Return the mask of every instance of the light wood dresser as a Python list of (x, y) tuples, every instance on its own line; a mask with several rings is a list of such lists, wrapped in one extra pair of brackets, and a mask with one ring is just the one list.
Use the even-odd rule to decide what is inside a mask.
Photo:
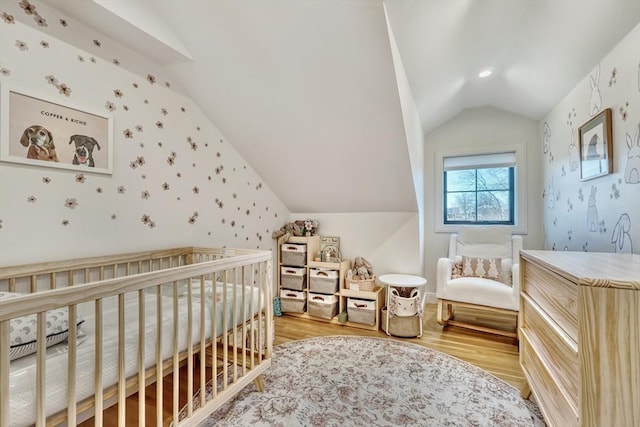
[(532, 392), (549, 426), (640, 427), (640, 255), (604, 253), (538, 251), (521, 251), (520, 267), (522, 289), (519, 315), (520, 361), (528, 386), (523, 389), (523, 398)]

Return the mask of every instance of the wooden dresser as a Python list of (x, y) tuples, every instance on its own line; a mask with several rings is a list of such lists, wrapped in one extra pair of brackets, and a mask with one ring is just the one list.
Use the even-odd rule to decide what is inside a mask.
[(529, 386), (522, 391), (526, 398), (530, 389), (539, 405), (549, 426), (640, 427), (640, 255), (603, 253), (538, 251), (521, 251), (520, 270), (522, 287), (519, 318), (520, 332), (520, 362)]

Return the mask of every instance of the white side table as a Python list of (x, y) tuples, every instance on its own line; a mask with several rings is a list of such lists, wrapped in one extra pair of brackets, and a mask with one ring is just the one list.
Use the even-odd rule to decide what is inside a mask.
[[(426, 287), (427, 281), (425, 278), (418, 276), (406, 274), (386, 274), (378, 277), (378, 281), (385, 285), (386, 289), (386, 298), (387, 304), (389, 304), (391, 293), (391, 288), (406, 287), (414, 287), (418, 289), (420, 297), (420, 305), (423, 306), (424, 299), (426, 295)], [(389, 332), (389, 318), (391, 317), (389, 312), (387, 309), (386, 324), (386, 331), (387, 335), (391, 335)], [(422, 315), (420, 315), (420, 337), (423, 334)]]

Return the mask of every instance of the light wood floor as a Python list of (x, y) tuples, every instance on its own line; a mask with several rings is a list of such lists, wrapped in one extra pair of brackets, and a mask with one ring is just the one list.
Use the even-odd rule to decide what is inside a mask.
[[(444, 328), (436, 322), (436, 305), (428, 304), (424, 314), (424, 330), (422, 338), (402, 338), (390, 337), (381, 331), (371, 331), (334, 324), (285, 316), (275, 318), (275, 345), (289, 341), (320, 336), (337, 335), (362, 335), (393, 339), (414, 343), (437, 350), (473, 364), (489, 372), (518, 389), (522, 388), (525, 383), (522, 371), (519, 364), (517, 340), (509, 338), (450, 326)], [(456, 309), (455, 314), (457, 320), (472, 320), (477, 323), (492, 327), (511, 329), (515, 326), (515, 317), (500, 314), (461, 309)]]
[[(373, 336), (410, 342), (440, 351), (475, 365), (489, 372), (518, 389), (524, 385), (524, 377), (518, 361), (518, 350), (517, 341), (510, 338), (453, 327), (444, 328), (436, 322), (436, 305), (427, 305), (424, 316), (424, 332), (422, 338), (401, 338), (389, 337), (383, 332), (353, 328), (335, 324), (286, 316), (275, 318), (275, 345), (291, 341), (321, 336), (340, 335), (350, 335)], [(471, 310), (458, 309), (455, 316), (459, 320), (471, 320), (487, 326), (496, 327), (507, 325), (507, 329), (515, 325), (515, 318), (494, 313), (475, 312)], [(147, 399), (146, 403), (148, 416), (147, 425), (155, 422), (155, 385), (150, 385), (147, 389)], [(137, 425), (137, 395), (133, 395), (127, 401), (127, 425)], [(104, 427), (117, 427), (117, 404), (104, 412)], [(164, 382), (165, 390), (171, 390), (172, 377), (168, 376)], [(186, 390), (181, 387), (180, 394), (181, 405), (186, 401)], [(169, 424), (172, 414), (164, 413), (165, 425)], [(83, 426), (93, 426), (93, 420), (88, 420)], [(165, 407), (170, 408), (170, 400)]]

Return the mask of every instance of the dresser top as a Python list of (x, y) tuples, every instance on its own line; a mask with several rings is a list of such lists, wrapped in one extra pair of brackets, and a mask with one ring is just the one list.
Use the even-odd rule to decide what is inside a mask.
[(582, 286), (602, 287), (640, 290), (640, 255), (634, 254), (624, 254), (588, 252), (552, 251), (530, 250), (521, 251), (521, 257), (528, 261), (542, 265), (560, 275)]

